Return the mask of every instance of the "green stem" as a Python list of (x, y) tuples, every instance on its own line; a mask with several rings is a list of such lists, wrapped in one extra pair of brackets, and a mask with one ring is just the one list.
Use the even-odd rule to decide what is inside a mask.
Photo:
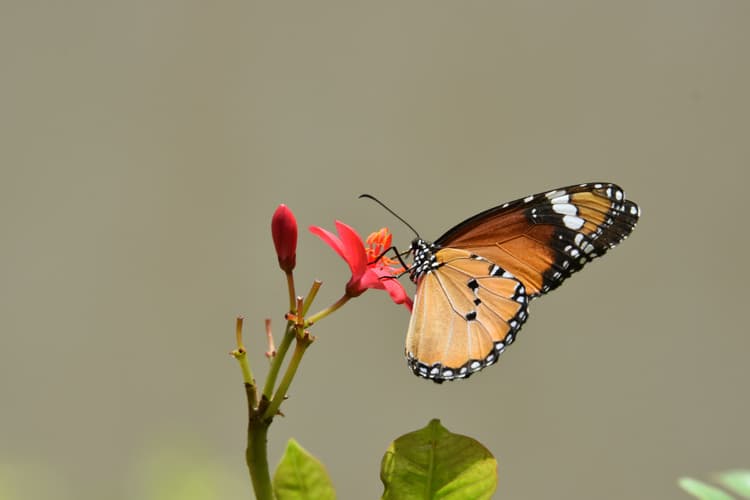
[(274, 389), (277, 377), (283, 361), (292, 341), (295, 337), (295, 329), (293, 321), (288, 321), (285, 333), (281, 343), (278, 348), (276, 356), (273, 358), (263, 390), (263, 396), (268, 400), (270, 400)]
[(345, 304), (351, 297), (345, 294), (336, 302), (327, 308), (323, 310), (318, 312), (306, 319), (305, 326), (309, 326), (315, 323), (321, 319), (327, 316), (335, 311)]
[(240, 356), (236, 356), (242, 370), (244, 382), (246, 388), (248, 400), (248, 404), (250, 408), (254, 408), (257, 403), (257, 395), (255, 382), (249, 370), (249, 366), (247, 362), (246, 353), (242, 352)]
[(254, 408), (257, 403), (257, 399), (256, 386), (247, 357), (247, 353), (242, 341), (242, 330), (244, 319), (245, 318), (239, 317), (236, 320), (236, 331), (237, 349), (232, 351), (230, 354), (237, 360), (240, 366), (248, 396), (248, 402), (250, 409)]
[(302, 337), (297, 337), (297, 340), (294, 352), (284, 375), (274, 396), (264, 414), (265, 418), (269, 419), (274, 417), (278, 411), (285, 397), (297, 370), (306, 349), (312, 343), (312, 339), (307, 333)]
[(315, 280), (311, 286), (310, 290), (306, 296), (304, 300), (302, 314), (303, 316), (306, 315), (320, 288), (323, 283), (319, 280)]
[[(267, 439), (268, 429), (273, 419), (265, 419), (262, 417), (263, 411), (267, 405), (268, 400), (261, 400), (261, 406), (256, 411), (251, 407), (248, 428), (248, 433), (246, 453), (246, 461), (251, 478), (256, 499), (259, 500), (273, 500), (273, 490), (270, 475), (267, 454)], [(249, 398), (249, 388), (248, 393)]]
[(284, 274), (286, 274), (288, 288), (289, 298), (289, 311), (296, 314), (299, 314), (299, 311), (295, 311), (296, 300), (295, 287), (294, 279), (292, 271), (288, 271)]

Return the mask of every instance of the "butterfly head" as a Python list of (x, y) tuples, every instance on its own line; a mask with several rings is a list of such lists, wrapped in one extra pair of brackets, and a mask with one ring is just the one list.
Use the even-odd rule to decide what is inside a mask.
[(413, 258), (413, 263), (409, 270), (410, 279), (416, 284), (420, 277), (430, 272), (441, 265), (436, 258), (435, 253), (440, 247), (433, 243), (424, 240), (420, 238), (416, 238), (412, 241), (410, 251)]

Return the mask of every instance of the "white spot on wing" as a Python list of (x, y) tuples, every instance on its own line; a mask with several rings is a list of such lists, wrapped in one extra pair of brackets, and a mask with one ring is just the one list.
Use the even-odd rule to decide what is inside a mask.
[(549, 201), (553, 204), (564, 203), (568, 203), (571, 197), (567, 194), (564, 195), (555, 197)]
[(558, 204), (553, 204), (552, 207), (554, 211), (560, 214), (567, 215), (577, 215), (577, 210), (575, 206), (571, 204), (565, 203), (560, 203)]
[(573, 215), (565, 215), (563, 218), (563, 222), (568, 229), (577, 230), (584, 226), (585, 221), (581, 218)]

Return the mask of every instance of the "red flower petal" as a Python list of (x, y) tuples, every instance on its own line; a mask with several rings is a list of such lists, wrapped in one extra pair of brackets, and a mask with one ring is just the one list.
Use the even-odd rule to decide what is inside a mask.
[(354, 229), (342, 222), (336, 220), (336, 226), (342, 242), (344, 244), (346, 255), (345, 259), (349, 264), (352, 271), (353, 278), (359, 279), (365, 272), (367, 268), (367, 258), (365, 248), (359, 235)]
[(370, 269), (370, 273), (374, 274), (377, 278), (381, 286), (375, 288), (381, 288), (388, 292), (394, 303), (399, 304), (404, 304), (411, 312), (413, 304), (411, 299), (404, 288), (393, 273), (392, 268), (382, 267)]
[(337, 236), (323, 228), (318, 226), (310, 226), (309, 231), (319, 237), (335, 251), (341, 257), (348, 262), (346, 254), (344, 250), (343, 244)]
[[(336, 221), (338, 236), (318, 226), (310, 226), (309, 230), (320, 238), (338, 253), (349, 265), (352, 275), (346, 286), (346, 294), (352, 298), (360, 295), (370, 288), (386, 290), (394, 302), (398, 304), (404, 304), (411, 312), (412, 302), (401, 284), (396, 280), (394, 275), (401, 271), (383, 264), (383, 259), (375, 263), (368, 264), (368, 250), (371, 254), (375, 250), (371, 247), (365, 247), (359, 235), (354, 229), (342, 222)], [(390, 236), (386, 229), (382, 229), (379, 233), (379, 242), (386, 241), (390, 244)], [(378, 244), (368, 238), (368, 245), (376, 245)]]

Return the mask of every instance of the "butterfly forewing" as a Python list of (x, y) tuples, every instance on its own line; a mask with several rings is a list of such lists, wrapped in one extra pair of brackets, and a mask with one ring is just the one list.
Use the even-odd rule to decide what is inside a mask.
[(517, 279), (498, 266), (482, 257), (463, 250), (446, 248), (435, 252), (437, 266), (420, 277), (412, 316), (406, 341), (406, 351), (409, 364), (416, 374), (439, 381), (463, 378), (495, 362), (506, 346), (514, 340), (516, 333), (527, 316), (527, 299), (524, 285)]
[(604, 183), (591, 183), (566, 187), (520, 199), (485, 211), (465, 221), (448, 231), (435, 242), (440, 247), (459, 248), (475, 253), (498, 265), (518, 278), (525, 286), (530, 297), (535, 297), (555, 288), (574, 272), (582, 268), (585, 263), (604, 253), (629, 235), (638, 220), (639, 212), (637, 205), (625, 199), (623, 190), (614, 184)]

